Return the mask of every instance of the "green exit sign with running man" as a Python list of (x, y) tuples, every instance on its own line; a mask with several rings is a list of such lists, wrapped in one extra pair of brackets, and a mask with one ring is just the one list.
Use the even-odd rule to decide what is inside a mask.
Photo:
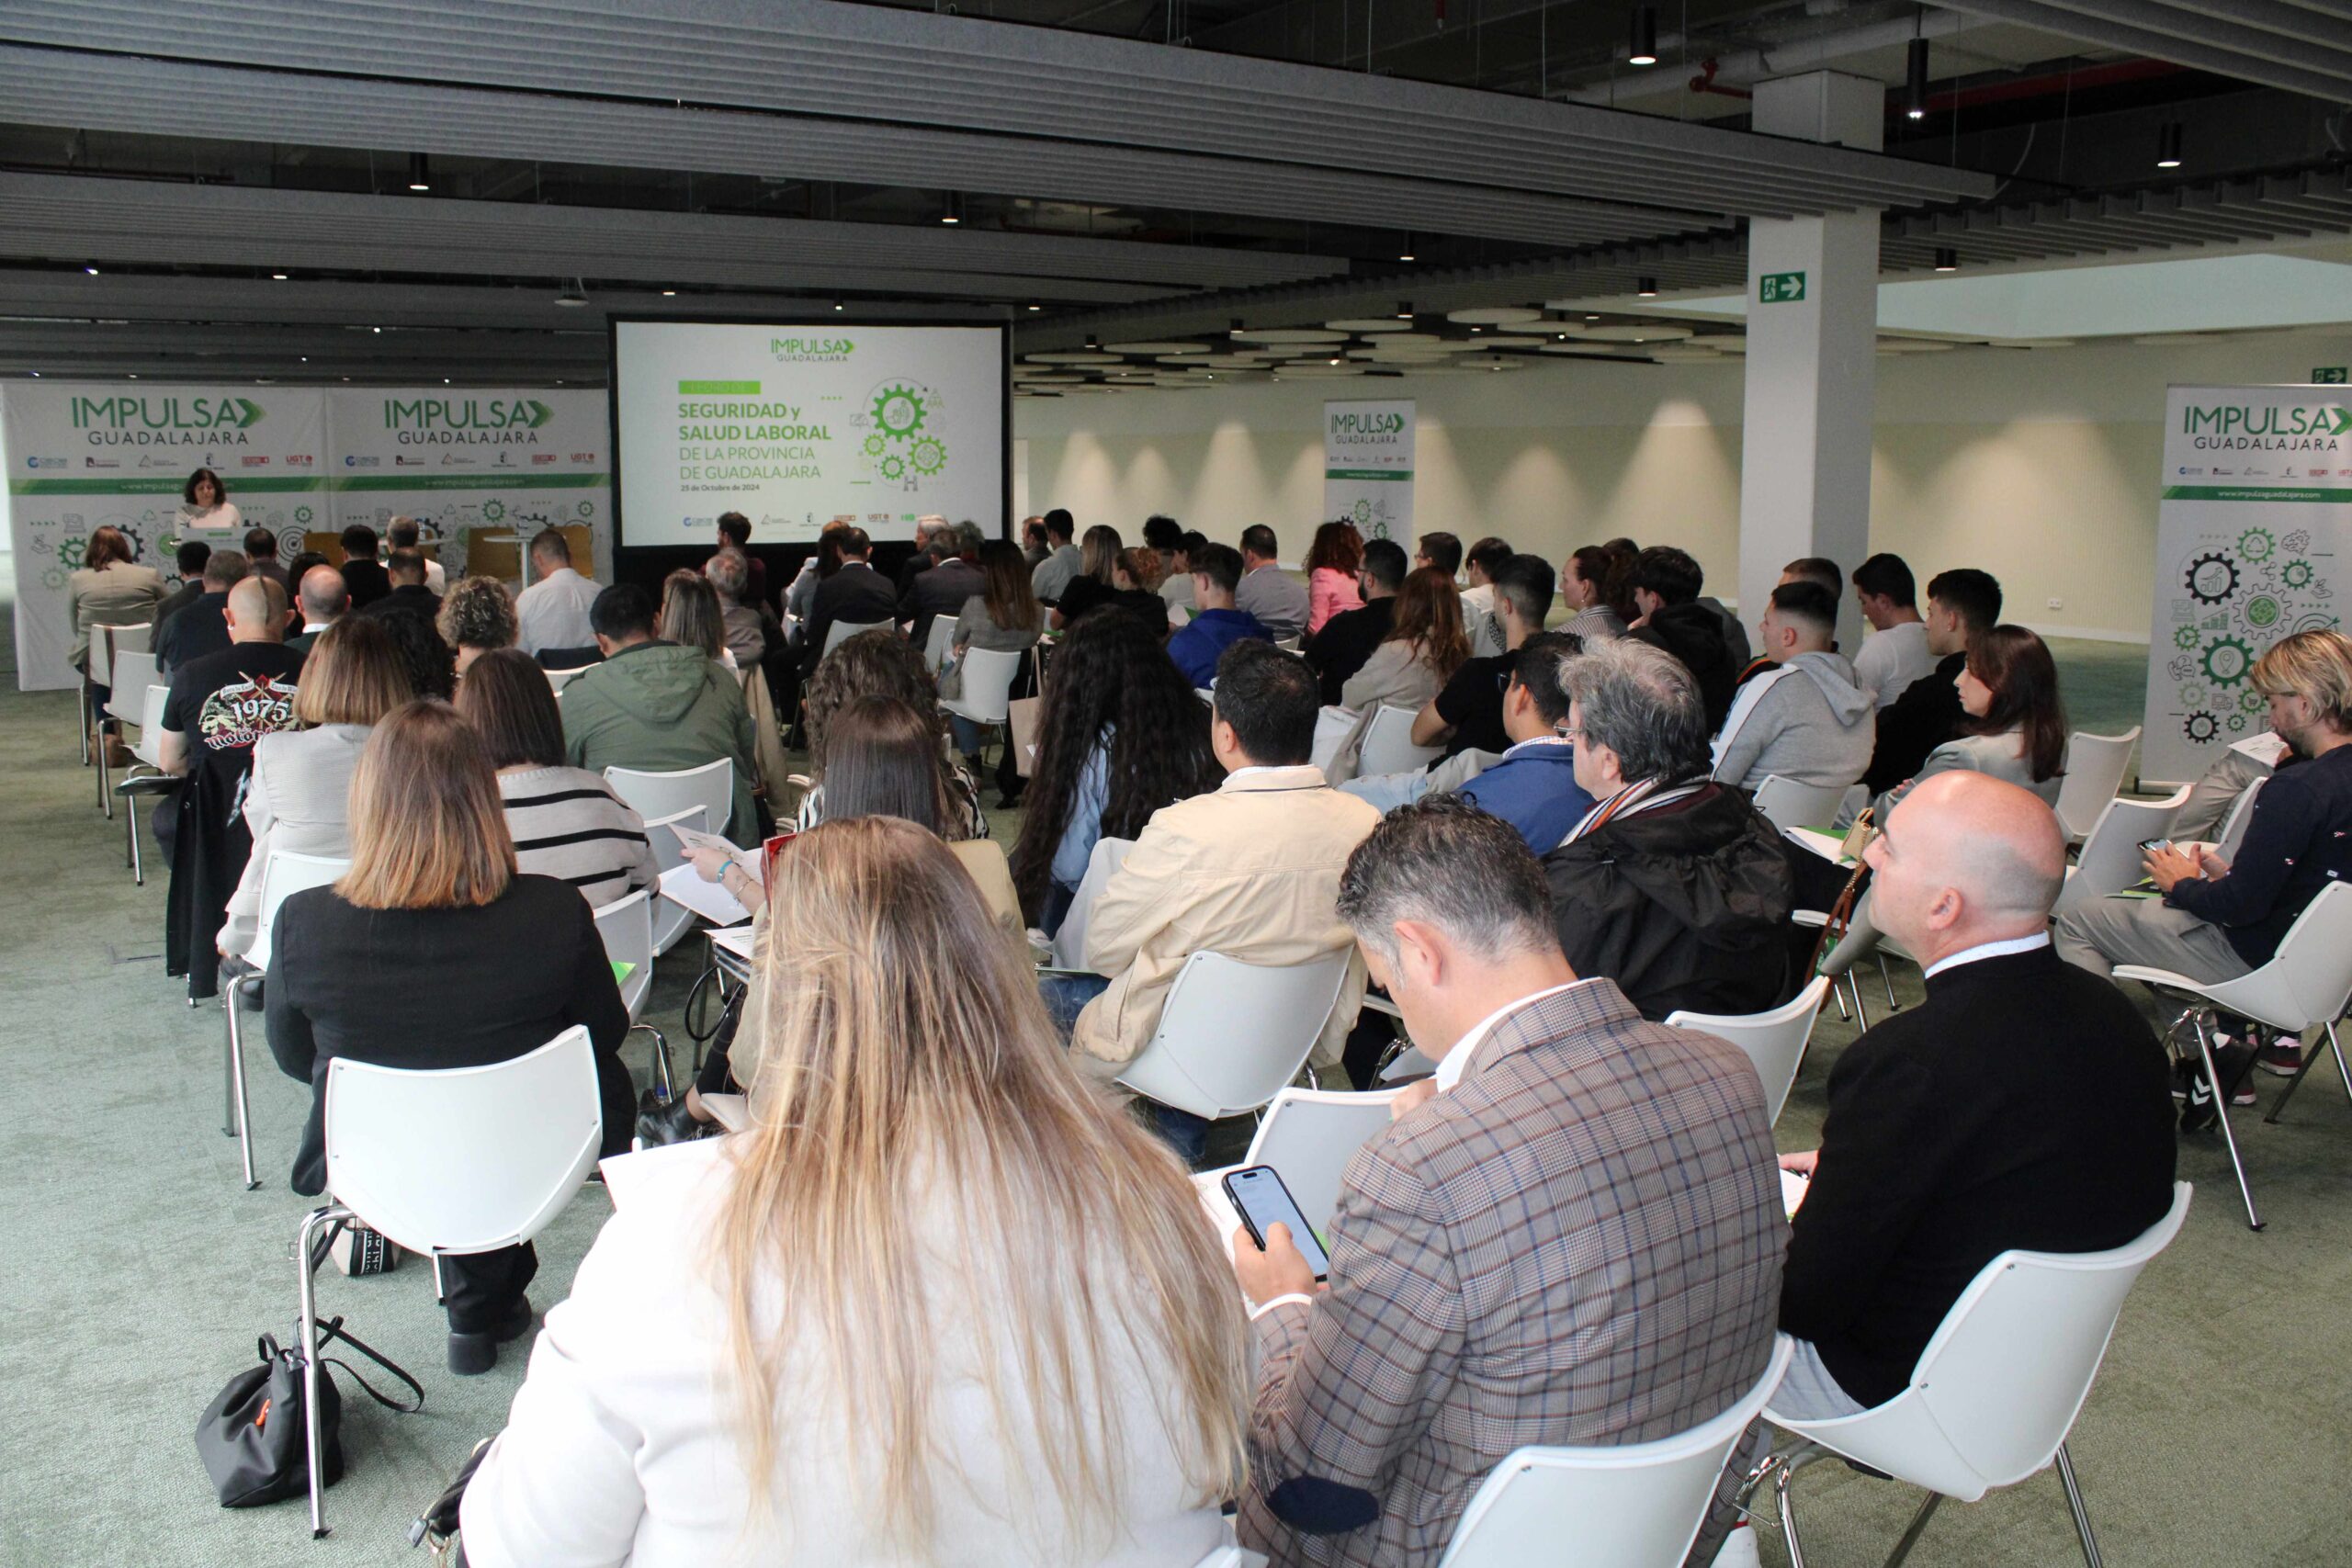
[(1766, 303), (1803, 301), (1806, 295), (1806, 275), (1803, 270), (1763, 275), (1759, 281), (1759, 302)]

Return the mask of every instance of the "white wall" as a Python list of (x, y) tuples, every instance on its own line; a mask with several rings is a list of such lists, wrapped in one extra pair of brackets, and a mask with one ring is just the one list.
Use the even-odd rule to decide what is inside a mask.
[[(1742, 373), (1739, 364), (1643, 367), (1561, 360), (1532, 370), (1370, 380), (1352, 378), (1015, 400), (1033, 506), (1069, 506), (1081, 526), (1105, 521), (1132, 533), (1150, 512), (1166, 512), (1227, 543), (1253, 522), (1274, 525), (1291, 559), (1302, 555), (1321, 513), (1320, 407), (1327, 398), (1412, 397), (1418, 400), (1417, 525), (1473, 538), (1491, 532), (1556, 560), (1572, 547), (1616, 535), (1689, 547), (1726, 594), (1736, 579)], [(2147, 636), (2165, 389), (2169, 383), (2254, 384), (2306, 380), (2314, 366), (2352, 363), (2352, 335), (2335, 331), (2252, 335), (2196, 346), (2092, 345), (2043, 351), (1967, 349), (1878, 360), (1871, 545), (1904, 555), (1922, 580), (1949, 566), (1980, 566), (2004, 582), (2010, 618), (2051, 631), (2143, 641)]]

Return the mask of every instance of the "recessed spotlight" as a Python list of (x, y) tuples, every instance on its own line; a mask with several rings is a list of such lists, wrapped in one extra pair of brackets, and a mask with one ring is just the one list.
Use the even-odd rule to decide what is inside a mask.
[(583, 308), (588, 304), (583, 279), (576, 276), (571, 287), (556, 296), (552, 303), (558, 307), (573, 309)]
[(1415, 313), (1410, 300), (1400, 301), (1395, 313), (1397, 320), (1409, 321), (1415, 320)]
[(1230, 321), (1228, 336), (1234, 338), (1238, 338), (1245, 330), (1245, 323), (1243, 318), (1231, 318)]
[(282, 272), (275, 272), (271, 275), (272, 280), (280, 281), (288, 280), (288, 274)]
[(371, 327), (371, 333), (378, 334), (381, 333), (383, 329), (380, 325)]
[(1597, 322), (1600, 321), (1602, 317), (1596, 313), (1587, 313), (1584, 319), (1587, 322)]
[(1037, 312), (1042, 310), (1042, 305), (1035, 303), (1031, 303), (1026, 306), (1026, 310), (1031, 312)]
[(452, 384), (450, 378), (444, 377), (444, 384), (447, 385)]
[(308, 356), (300, 356), (300, 363), (308, 364)]
[(677, 292), (675, 289), (665, 289), (661, 291), (661, 296), (664, 298), (674, 298)]
[(1657, 11), (1654, 6), (1645, 4), (1634, 7), (1631, 18), (1631, 34), (1628, 61), (1631, 65), (1644, 67), (1655, 65), (1658, 62)]
[(34, 378), (40, 378), (41, 375), (40, 371), (35, 370), (28, 373)]
[(1934, 254), (1934, 270), (1939, 273), (1950, 273), (1957, 271), (1959, 263), (1956, 249), (1948, 247), (1938, 247)]
[(845, 304), (842, 300), (836, 299), (832, 305), (833, 311), (840, 312), (845, 310)]
[(420, 152), (410, 154), (407, 186), (413, 192), (423, 193), (430, 190), (431, 186), (427, 156)]
[(141, 378), (137, 373), (130, 373), (127, 378), (135, 379)]
[(1656, 277), (1644, 276), (1637, 279), (1636, 295), (1641, 298), (1655, 298), (1658, 292), (1658, 286)]
[(94, 263), (85, 264), (83, 270), (89, 276), (98, 276), (100, 271), (98, 265)]

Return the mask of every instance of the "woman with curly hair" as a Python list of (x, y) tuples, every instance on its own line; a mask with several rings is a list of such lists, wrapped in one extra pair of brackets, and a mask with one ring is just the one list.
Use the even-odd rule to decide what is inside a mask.
[(1418, 710), (1436, 696), (1454, 672), (1471, 655), (1459, 594), (1451, 579), (1436, 567), (1424, 567), (1408, 573), (1397, 595), (1391, 631), (1359, 671), (1342, 685), (1341, 706), (1360, 710), (1382, 704)]
[(1209, 712), (1166, 654), (1154, 628), (1121, 609), (1107, 608), (1084, 617), (1064, 639), (1051, 666), (1029, 803), (1012, 855), (1014, 882), (1025, 913), (1049, 935), (1059, 927), (1099, 837), (1134, 838), (1159, 808), (1217, 787), (1223, 775), (1209, 745)]
[(824, 787), (831, 722), (854, 699), (871, 696), (894, 697), (923, 715), (935, 734), (942, 778), (941, 834), (947, 840), (987, 838), (989, 830), (974, 779), (950, 754), (935, 682), (920, 651), (892, 628), (878, 628), (846, 638), (820, 662), (804, 690), (802, 715), (814, 784), (801, 802), (798, 823), (805, 829), (825, 819)]
[(447, 592), (435, 615), (435, 625), (444, 641), (455, 650), (455, 672), (461, 680), (472, 664), (485, 653), (515, 646), (518, 637), (518, 621), (514, 598), (501, 580), (477, 574), (461, 580)]
[(1363, 540), (1352, 523), (1343, 519), (1325, 523), (1317, 528), (1306, 560), (1310, 602), (1306, 635), (1311, 636), (1336, 614), (1363, 607), (1359, 576), (1362, 568)]

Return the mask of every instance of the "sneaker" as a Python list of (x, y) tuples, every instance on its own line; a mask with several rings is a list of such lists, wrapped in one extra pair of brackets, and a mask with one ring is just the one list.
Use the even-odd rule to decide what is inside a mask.
[(1754, 1529), (1747, 1521), (1743, 1520), (1731, 1530), (1713, 1561), (1712, 1568), (1760, 1568), (1761, 1560)]
[(2230, 1103), (2237, 1107), (2256, 1104), (2255, 1093), (2249, 1080), (2256, 1053), (2250, 1044), (2230, 1040), (2226, 1037), (2217, 1037), (2212, 1053), (2216, 1071)]
[(2183, 1106), (2179, 1120), (2180, 1131), (2198, 1132), (2211, 1129), (2218, 1118), (2213, 1094), (2199, 1062), (2185, 1059), (2176, 1063), (2176, 1078)]
[(2304, 1053), (2300, 1040), (2295, 1036), (2275, 1033), (2257, 1052), (2256, 1066), (2277, 1076), (2292, 1078), (2301, 1072), (2304, 1062)]

